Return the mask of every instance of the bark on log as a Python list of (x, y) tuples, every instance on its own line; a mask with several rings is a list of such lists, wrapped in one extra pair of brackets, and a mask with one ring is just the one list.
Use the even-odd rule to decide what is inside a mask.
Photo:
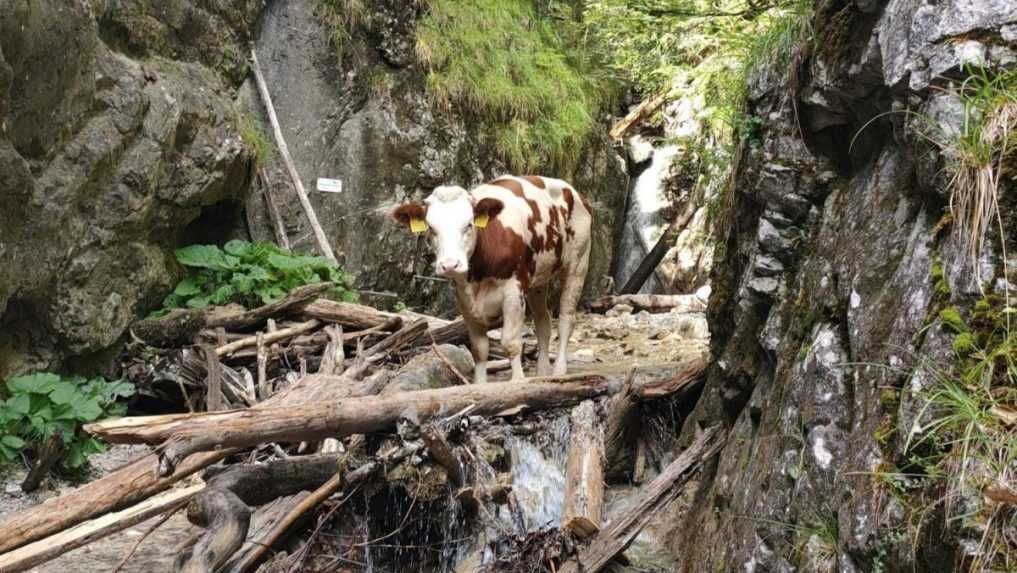
[(603, 296), (590, 302), (590, 310), (594, 312), (603, 313), (617, 305), (624, 304), (631, 306), (636, 310), (645, 310), (649, 312), (679, 312), (683, 313), (700, 312), (706, 312), (707, 302), (695, 294), (675, 295), (635, 294)]
[(272, 127), (279, 153), (289, 174), (302, 207), (313, 231), (319, 248), (323, 255), (334, 264), (338, 265), (338, 261), (324, 232), (308, 197), (297, 170), (288, 150), (271, 98), (254, 49), (251, 50), (252, 66), (257, 87), (263, 103), (266, 109), (269, 121)]
[[(89, 519), (143, 500), (166, 489), (178, 481), (239, 451), (233, 448), (191, 456), (170, 476), (159, 476), (159, 457), (155, 454), (146, 455), (104, 477), (6, 518), (0, 521), (0, 554), (61, 531)], [(352, 385), (351, 381), (360, 380), (344, 374), (343, 376), (308, 376), (253, 407), (257, 409), (281, 406), (296, 406), (365, 395), (357, 392), (377, 393), (387, 381), (386, 375), (370, 378), (361, 383)]]
[(378, 310), (371, 307), (354, 303), (343, 302), (326, 299), (318, 299), (309, 302), (300, 307), (296, 313), (305, 320), (316, 319), (326, 322), (334, 322), (353, 329), (365, 329), (381, 325), (394, 318), (401, 321), (402, 319), (399, 315), (392, 313)]
[[(143, 522), (170, 509), (177, 507), (204, 489), (205, 484), (199, 484), (185, 488), (176, 489), (148, 499), (138, 505), (88, 521), (54, 535), (0, 555), (0, 573), (12, 573), (25, 570), (60, 556), (67, 552), (102, 538), (110, 534)], [(0, 542), (8, 541), (0, 537)]]
[(613, 481), (622, 481), (628, 479), (632, 472), (632, 452), (641, 429), (641, 423), (639, 415), (639, 402), (637, 392), (633, 385), (634, 369), (629, 374), (621, 391), (613, 396), (608, 403), (604, 443), (605, 447), (605, 476)]
[(463, 487), (465, 478), (463, 468), (461, 463), (446, 441), (445, 435), (434, 423), (421, 426), (421, 436), (432, 458), (445, 469), (451, 483), (456, 487)]
[(677, 372), (667, 378), (656, 378), (641, 382), (635, 382), (636, 369), (630, 371), (621, 391), (613, 396), (608, 403), (605, 436), (605, 476), (613, 482), (635, 479), (634, 464), (639, 461), (637, 454), (637, 439), (642, 431), (640, 406), (643, 401), (691, 392), (702, 382), (708, 359), (705, 355), (697, 355), (685, 361)]
[(48, 440), (44, 441), (41, 447), (37, 453), (37, 461), (21, 484), (22, 492), (29, 493), (35, 490), (50, 471), (63, 454), (65, 449), (62, 436), (59, 432), (55, 432)]
[(265, 200), (268, 212), (273, 224), (273, 228), (277, 243), (281, 247), (286, 250), (290, 250), (290, 244), (284, 223), (277, 205), (273, 197), (271, 185), (267, 170), (260, 168), (257, 174), (261, 184), (263, 197)]
[(622, 514), (610, 520), (594, 538), (589, 546), (579, 551), (577, 556), (558, 568), (559, 573), (595, 573), (602, 570), (608, 563), (624, 550), (659, 510), (663, 509), (678, 497), (684, 485), (705, 460), (717, 453), (724, 444), (719, 428), (712, 428), (705, 432), (655, 479), (641, 489), (635, 504)]
[(650, 99), (643, 101), (632, 111), (614, 125), (609, 132), (609, 136), (616, 141), (623, 139), (630, 129), (647, 117), (651, 115), (665, 103), (667, 99), (667, 93), (662, 93)]
[(603, 455), (604, 451), (603, 428), (599, 422), (596, 405), (591, 399), (572, 409), (572, 425), (569, 450), (566, 466), (566, 488), (563, 527), (580, 538), (585, 538), (591, 536), (600, 530), (604, 491)]
[(248, 538), (244, 543), (220, 569), (232, 573), (241, 573), (249, 568), (246, 564), (255, 552), (260, 552), (256, 558), (260, 558), (267, 537), (290, 512), (310, 495), (310, 491), (302, 491), (296, 494), (278, 499), (257, 509), (252, 516)]
[(161, 471), (173, 472), (173, 467), (192, 454), (213, 449), (243, 447), (268, 442), (295, 442), (379, 431), (391, 427), (404, 414), (414, 415), (421, 422), (443, 413), (453, 413), (476, 403), (472, 415), (490, 415), (521, 406), (533, 410), (570, 406), (580, 401), (606, 394), (609, 390), (607, 379), (594, 375), (580, 375), (570, 377), (541, 379), (525, 382), (484, 384), (393, 394), (389, 396), (332, 401), (304, 406), (241, 410), (229, 412), (112, 420), (92, 424), (86, 427), (88, 431), (112, 443), (138, 443), (161, 444)]
[(234, 466), (208, 480), (208, 487), (191, 501), (187, 514), (190, 522), (206, 529), (205, 533), (179, 555), (175, 562), (176, 570), (190, 573), (203, 573), (215, 571), (240, 548), (248, 534), (253, 506), (262, 505), (280, 497), (296, 493), (301, 490), (319, 487), (338, 471), (338, 456), (306, 456), (274, 461), (266, 464)]
[[(319, 320), (312, 319), (287, 328), (280, 329), (262, 336), (263, 344), (269, 344), (290, 338), (302, 333), (307, 332), (316, 328), (321, 324)], [(260, 335), (252, 335), (221, 346), (215, 349), (216, 355), (220, 357), (226, 356), (243, 348), (250, 346), (256, 346)]]

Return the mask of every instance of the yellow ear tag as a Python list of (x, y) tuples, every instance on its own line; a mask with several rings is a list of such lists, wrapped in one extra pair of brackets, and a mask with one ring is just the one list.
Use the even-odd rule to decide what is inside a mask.
[(489, 221), (489, 215), (486, 213), (482, 213), (475, 216), (474, 222), (474, 226), (477, 228), (482, 229), (486, 227)]
[(426, 222), (424, 219), (416, 218), (411, 218), (410, 223), (410, 229), (412, 233), (417, 234), (424, 232), (428, 227)]

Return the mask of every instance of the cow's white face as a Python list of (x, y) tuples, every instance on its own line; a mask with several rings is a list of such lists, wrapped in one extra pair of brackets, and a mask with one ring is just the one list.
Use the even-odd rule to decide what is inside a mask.
[[(492, 199), (483, 199), (477, 205), (464, 188), (456, 186), (440, 186), (422, 203), (407, 203), (395, 209), (391, 216), (416, 232), (426, 232), (435, 255), (435, 274), (454, 279), (464, 277), (469, 270), (469, 261), (476, 247), (478, 234), (477, 224), (484, 225), (501, 211), (502, 202)], [(426, 222), (426, 229), (422, 228), (420, 221)]]
[(468, 270), (468, 262), (476, 246), (477, 235), (474, 223), (475, 218), (473, 205), (466, 190), (460, 187), (438, 187), (425, 201), (427, 208), (426, 220), (428, 227), (429, 240), (436, 256), (435, 271), (437, 275), (450, 278), (465, 275)]

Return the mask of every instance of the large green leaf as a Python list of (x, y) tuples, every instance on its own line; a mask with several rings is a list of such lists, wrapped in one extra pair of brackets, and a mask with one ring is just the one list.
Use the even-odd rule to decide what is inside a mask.
[(7, 388), (12, 393), (34, 393), (45, 394), (50, 392), (60, 381), (60, 377), (54, 374), (48, 373), (37, 373), (11, 378), (7, 383)]
[(240, 260), (235, 257), (225, 254), (218, 247), (211, 245), (193, 245), (176, 250), (175, 254), (177, 259), (180, 264), (191, 267), (206, 268), (216, 270), (233, 270), (238, 264)]
[(174, 295), (181, 297), (187, 297), (200, 294), (202, 291), (201, 287), (195, 277), (189, 276), (181, 280), (177, 285), (173, 292)]
[(93, 398), (74, 403), (74, 408), (77, 418), (83, 421), (88, 422), (94, 421), (102, 415), (102, 409), (97, 400)]
[(27, 415), (31, 408), (31, 399), (27, 394), (23, 394), (14, 397), (7, 400), (6, 405), (9, 409), (17, 414), (23, 415)]
[(235, 239), (228, 242), (224, 245), (224, 250), (229, 254), (237, 257), (244, 258), (252, 255), (255, 250), (255, 245), (249, 242)]
[(24, 440), (19, 437), (11, 435), (4, 435), (0, 440), (3, 444), (11, 448), (18, 449), (22, 448), (27, 444)]
[(74, 384), (67, 382), (59, 382), (49, 396), (50, 400), (55, 404), (60, 405), (70, 403), (79, 397), (83, 397), (82, 393), (79, 390)]

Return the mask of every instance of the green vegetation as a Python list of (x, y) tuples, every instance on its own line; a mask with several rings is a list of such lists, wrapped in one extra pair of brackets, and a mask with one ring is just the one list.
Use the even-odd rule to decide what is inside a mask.
[(81, 431), (81, 425), (104, 417), (124, 415), (127, 407), (117, 400), (134, 395), (134, 387), (126, 382), (102, 379), (65, 378), (49, 373), (37, 373), (7, 379), (0, 397), (0, 418), (0, 464), (9, 464), (19, 459), (24, 451), (36, 449), (55, 435), (63, 442), (64, 454), (60, 462), (63, 468), (72, 470), (82, 468), (89, 455), (105, 451), (105, 445)]
[(264, 167), (271, 164), (274, 147), (268, 135), (266, 135), (253, 117), (247, 114), (238, 115), (237, 122), (239, 131), (242, 140), (254, 153), (257, 166)]
[[(951, 173), (951, 209), (956, 222), (955, 231), (967, 239), (972, 266), (976, 268), (988, 228), (995, 222), (1002, 236), (1004, 225), (998, 207), (1001, 179), (1006, 165), (1017, 158), (1015, 143), (1011, 136), (1017, 128), (1017, 68), (994, 73), (982, 68), (969, 70), (969, 75), (957, 91), (964, 104), (964, 121), (960, 132), (955, 139), (941, 142), (941, 147), (948, 160), (948, 167)], [(1002, 243), (1004, 259), (1006, 243)]]
[(164, 301), (162, 309), (152, 315), (158, 316), (176, 308), (202, 308), (209, 305), (221, 305), (235, 302), (250, 307), (269, 303), (282, 297), (292, 289), (307, 284), (330, 281), (336, 285), (331, 294), (344, 300), (356, 300), (357, 296), (350, 286), (350, 276), (323, 257), (292, 254), (270, 243), (254, 243), (234, 239), (221, 248), (213, 245), (192, 245), (176, 251), (176, 260), (189, 271)]
[(429, 71), (428, 86), (432, 98), (442, 107), (454, 107), (483, 122), (492, 132), (490, 136), (496, 153), (515, 170), (530, 171), (543, 167), (566, 167), (574, 165), (582, 148), (598, 125), (599, 117), (612, 95), (611, 83), (602, 79), (567, 38), (569, 8), (565, 2), (551, 2), (550, 7), (559, 17), (554, 23), (549, 15), (539, 14), (531, 0), (428, 0), (428, 11), (418, 25), (416, 52)]

